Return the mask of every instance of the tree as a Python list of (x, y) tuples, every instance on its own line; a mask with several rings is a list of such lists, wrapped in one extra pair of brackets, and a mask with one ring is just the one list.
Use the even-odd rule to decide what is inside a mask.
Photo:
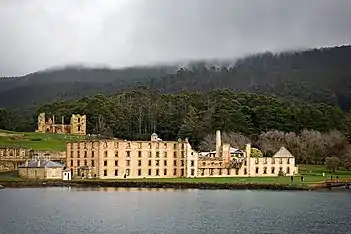
[(335, 172), (335, 168), (336, 170), (337, 168), (340, 164), (340, 159), (334, 156), (330, 157), (327, 157), (326, 160), (325, 164), (328, 170), (331, 171)]

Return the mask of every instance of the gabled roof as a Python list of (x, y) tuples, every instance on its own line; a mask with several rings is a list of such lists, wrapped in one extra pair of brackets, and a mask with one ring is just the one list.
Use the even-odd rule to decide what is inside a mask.
[(285, 147), (281, 147), (279, 151), (278, 151), (272, 156), (275, 158), (294, 158), (294, 157)]
[(48, 160), (40, 160), (39, 162), (39, 166), (37, 165), (37, 161), (38, 160), (34, 159), (30, 161), (29, 161), (27, 166), (24, 164), (20, 165), (19, 168), (64, 168), (64, 165), (60, 163), (55, 162)]

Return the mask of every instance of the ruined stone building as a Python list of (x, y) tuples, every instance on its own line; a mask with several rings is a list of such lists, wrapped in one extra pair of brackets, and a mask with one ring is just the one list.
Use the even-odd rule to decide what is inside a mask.
[(198, 157), (198, 177), (229, 177), (233, 176), (244, 177), (265, 177), (283, 175), (290, 176), (298, 173), (298, 169), (295, 163), (295, 158), (284, 146), (272, 157), (251, 157), (251, 144), (246, 145), (245, 151), (233, 148), (227, 143), (222, 143), (220, 131), (216, 131), (216, 150), (212, 152), (204, 152), (199, 154), (202, 155)]
[(55, 122), (55, 116), (53, 116), (46, 121), (45, 114), (46, 113), (40, 113), (38, 117), (38, 128), (35, 132), (46, 133), (65, 134), (69, 134), (86, 135), (86, 115), (77, 115), (73, 114), (70, 120), (70, 124), (65, 124), (63, 115), (60, 124), (56, 123)]
[(283, 147), (272, 157), (263, 157), (261, 158), (251, 157), (251, 148), (250, 144), (246, 144), (246, 149), (242, 150), (233, 148), (228, 144), (221, 142), (221, 136), (219, 131), (216, 132), (216, 151), (199, 153), (193, 150), (187, 139), (175, 141), (162, 141), (156, 134), (152, 134), (150, 141), (128, 141), (116, 139), (110, 140), (85, 141), (68, 143), (66, 148), (67, 166), (71, 171), (73, 176), (86, 177), (90, 178), (93, 177), (105, 179), (128, 178), (152, 178), (201, 177), (262, 177), (284, 175), (293, 175), (298, 173), (298, 169), (295, 165), (295, 159), (288, 150)]
[(66, 152), (67, 158), (67, 168), (70, 168), (73, 176), (95, 177), (104, 179), (123, 178), (142, 178), (146, 177), (151, 178), (196, 177), (196, 153), (191, 147), (187, 140), (171, 141), (162, 141), (156, 134), (152, 134), (150, 141), (128, 141), (115, 139), (111, 140), (85, 141), (68, 143)]
[(33, 151), (30, 149), (23, 148), (9, 147), (3, 147), (5, 148), (0, 148), (0, 172), (17, 170), (19, 165), (23, 163), (28, 159), (30, 159), (33, 155)]

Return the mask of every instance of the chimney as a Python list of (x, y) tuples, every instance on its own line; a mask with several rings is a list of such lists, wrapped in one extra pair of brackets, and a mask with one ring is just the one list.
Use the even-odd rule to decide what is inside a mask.
[(216, 157), (220, 157), (221, 141), (221, 134), (220, 130), (217, 130), (216, 133)]
[(251, 144), (249, 143), (247, 144), (246, 145), (246, 158), (250, 158), (251, 156)]

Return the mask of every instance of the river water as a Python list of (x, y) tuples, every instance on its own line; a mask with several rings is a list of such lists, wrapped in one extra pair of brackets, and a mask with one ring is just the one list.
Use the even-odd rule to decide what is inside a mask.
[(67, 188), (26, 188), (22, 189), (6, 189), (0, 190), (0, 233), (48, 234), (63, 233), (157, 233), (161, 234), (174, 233), (237, 233), (241, 234), (250, 233), (292, 233), (296, 234), (311, 233), (325, 234), (340, 233), (351, 233), (351, 193), (341, 190), (318, 192), (299, 191), (289, 192), (240, 190), (183, 190), (161, 189), (121, 189), (109, 188), (89, 189)]

